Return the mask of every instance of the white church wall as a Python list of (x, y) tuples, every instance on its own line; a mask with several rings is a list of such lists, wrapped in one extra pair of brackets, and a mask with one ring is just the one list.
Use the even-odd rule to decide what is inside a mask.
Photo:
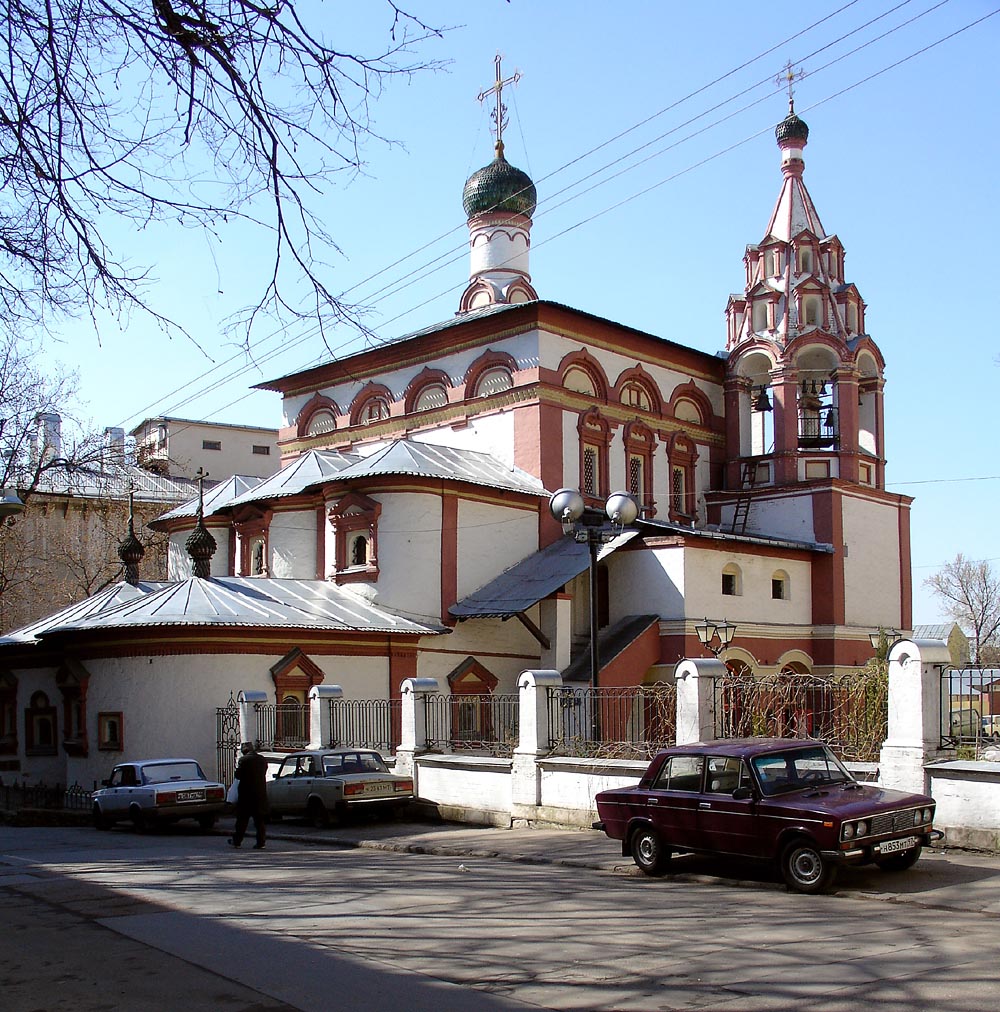
[(413, 441), (438, 446), (444, 446), (487, 453), (508, 466), (514, 466), (514, 411), (502, 411), (470, 419), (469, 424), (457, 427), (451, 424), (437, 428), (416, 432), (412, 436)]
[(373, 587), (374, 601), (412, 616), (439, 617), (441, 609), (440, 596), (441, 572), (441, 501), (439, 496), (412, 492), (379, 494), (382, 507), (378, 529), (378, 581)]
[[(498, 504), (460, 500), (458, 512), (458, 564), (457, 597), (461, 599), (484, 585), (505, 569), (536, 551), (538, 546), (538, 514), (533, 510), (505, 507)], [(502, 544), (502, 555), (498, 558), (497, 549)]]
[[(770, 537), (812, 542), (815, 536), (811, 494), (804, 492), (801, 494), (786, 494), (779, 498), (758, 497), (754, 499), (751, 509), (747, 529), (748, 533), (764, 533)], [(728, 510), (728, 520), (731, 521), (732, 511)], [(724, 513), (723, 523), (727, 523), (727, 517)]]
[(901, 613), (900, 588), (900, 560), (898, 514), (895, 506), (859, 498), (843, 497), (843, 538), (847, 548), (844, 566), (845, 623), (849, 625), (898, 627)]
[(269, 575), (279, 579), (312, 579), (316, 578), (317, 527), (316, 510), (300, 510), (275, 512), (272, 517), (268, 534), (268, 545), (270, 550)]
[(613, 556), (608, 565), (610, 618), (613, 623), (627, 615), (654, 613), (665, 619), (684, 617), (685, 612), (684, 594), (685, 574), (685, 553), (681, 546), (642, 551), (620, 552)]

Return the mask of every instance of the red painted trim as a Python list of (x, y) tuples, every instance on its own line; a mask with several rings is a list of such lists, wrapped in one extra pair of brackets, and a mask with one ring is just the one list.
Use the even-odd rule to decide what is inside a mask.
[(453, 625), (455, 621), (448, 613), (449, 607), (457, 601), (458, 539), (458, 516), (459, 502), (457, 496), (445, 493), (441, 496), (441, 554), (440, 587), (441, 621), (448, 625)]

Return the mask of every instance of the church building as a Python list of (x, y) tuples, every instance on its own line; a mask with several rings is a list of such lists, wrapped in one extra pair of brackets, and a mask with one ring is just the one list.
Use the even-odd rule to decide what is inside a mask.
[[(873, 630), (910, 628), (909, 498), (885, 491), (883, 355), (865, 330), (865, 302), (845, 273), (845, 247), (823, 225), (803, 180), (808, 126), (790, 110), (776, 129), (781, 188), (761, 238), (743, 252), (742, 292), (728, 296), (723, 351), (713, 355), (541, 297), (529, 266), (535, 185), (507, 160), (501, 132), (492, 161), (467, 179), (462, 197), (469, 228), (469, 280), (452, 318), (369, 349), (260, 384), (280, 396), (279, 471), (269, 478), (236, 475), (153, 522), (170, 537), (168, 582), (142, 583), (140, 553), (123, 554), (127, 578), (99, 596), (0, 640), (0, 766), (58, 781), (90, 783), (120, 754), (192, 754), (214, 769), (215, 711), (235, 690), (258, 690), (274, 702), (301, 702), (314, 684), (337, 684), (350, 699), (398, 699), (403, 679), (433, 676), (450, 693), (512, 692), (522, 669), (555, 668), (568, 681), (622, 687), (668, 680), (678, 659), (706, 655), (697, 627), (724, 623), (732, 638), (722, 656), (733, 671), (832, 674), (868, 661)], [(550, 498), (559, 489), (578, 490), (590, 516), (602, 516), (596, 552), (550, 513)], [(609, 495), (628, 492), (638, 508), (633, 522), (603, 516)], [(596, 658), (590, 656), (591, 623), (599, 628)], [(116, 739), (101, 736), (111, 714)]]

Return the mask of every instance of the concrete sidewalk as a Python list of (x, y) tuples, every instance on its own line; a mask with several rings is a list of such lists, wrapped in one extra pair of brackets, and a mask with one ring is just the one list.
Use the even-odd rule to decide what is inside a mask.
[[(505, 829), (436, 822), (401, 822), (356, 824), (317, 829), (296, 820), (285, 820), (268, 826), (268, 841), (293, 841), (298, 843), (449, 856), (471, 868), (474, 861), (495, 860), (585, 868), (621, 875), (641, 875), (629, 857), (622, 857), (619, 843), (594, 830), (523, 828)], [(885, 873), (872, 866), (842, 869), (834, 893), (852, 897), (966, 911), (1000, 916), (1000, 856), (945, 847), (927, 848), (915, 868), (903, 873)], [(683, 882), (700, 882), (741, 887), (785, 889), (776, 871), (767, 863), (726, 861), (689, 855), (675, 858), (672, 879)], [(228, 823), (222, 822), (219, 830), (227, 835)]]

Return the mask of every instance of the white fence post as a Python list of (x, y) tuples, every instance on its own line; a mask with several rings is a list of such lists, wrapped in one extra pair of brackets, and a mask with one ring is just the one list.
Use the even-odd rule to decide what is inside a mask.
[(309, 708), (309, 723), (310, 735), (309, 748), (314, 749), (326, 748), (332, 744), (333, 740), (331, 718), (330, 700), (343, 698), (343, 690), (341, 686), (330, 684), (323, 684), (310, 687), (308, 694)]
[(240, 738), (241, 742), (250, 742), (257, 746), (258, 742), (256, 715), (254, 708), (255, 703), (265, 703), (269, 700), (267, 692), (259, 690), (241, 690), (238, 695)]
[(715, 739), (715, 679), (724, 677), (728, 670), (723, 662), (716, 659), (688, 659), (679, 661), (674, 672), (677, 691), (676, 712), (676, 741), (678, 745)]
[(951, 661), (947, 644), (940, 640), (900, 640), (893, 645), (888, 655), (888, 736), (882, 747), (880, 755), (880, 783), (885, 787), (926, 794), (929, 781), (923, 769), (929, 759), (941, 756), (942, 714), (942, 671)]
[(401, 685), (401, 740), (396, 752), (396, 771), (414, 777), (416, 790), (416, 779), (417, 772), (414, 760), (415, 754), (426, 750), (426, 714), (422, 697), (439, 691), (439, 684), (436, 678), (406, 678)]
[(532, 821), (541, 800), (541, 776), (537, 758), (549, 752), (551, 735), (548, 702), (550, 689), (562, 687), (562, 678), (557, 670), (524, 670), (518, 678), (519, 702), (519, 741), (512, 758), (511, 775), (512, 818)]

